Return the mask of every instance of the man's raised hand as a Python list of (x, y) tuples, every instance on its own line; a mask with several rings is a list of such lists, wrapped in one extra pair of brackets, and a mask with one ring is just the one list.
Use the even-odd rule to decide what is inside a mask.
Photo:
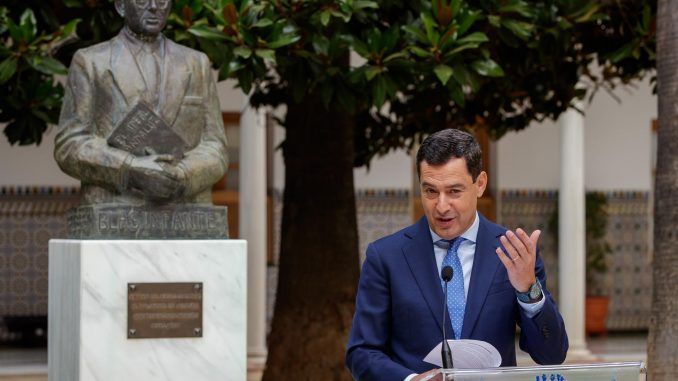
[(496, 247), (496, 254), (507, 270), (509, 279), (513, 287), (519, 292), (527, 292), (531, 286), (536, 281), (535, 268), (537, 248), (537, 244), (541, 231), (536, 229), (529, 237), (523, 229), (519, 228), (514, 232), (509, 230), (499, 238), (503, 248)]

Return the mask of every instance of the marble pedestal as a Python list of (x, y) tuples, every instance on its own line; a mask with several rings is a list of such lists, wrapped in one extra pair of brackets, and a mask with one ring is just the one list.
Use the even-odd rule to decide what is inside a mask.
[[(246, 240), (51, 240), (49, 244), (49, 284), (48, 369), (50, 381), (158, 381), (177, 380), (185, 381), (246, 380), (247, 364), (246, 318), (247, 302), (246, 291), (247, 279)], [(203, 332), (201, 338), (127, 339), (127, 283), (151, 283), (155, 282), (203, 282)]]

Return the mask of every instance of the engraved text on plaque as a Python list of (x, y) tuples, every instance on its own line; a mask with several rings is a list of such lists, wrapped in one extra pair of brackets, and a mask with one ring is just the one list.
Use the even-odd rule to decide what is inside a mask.
[(128, 328), (127, 335), (128, 339), (147, 338), (171, 338), (202, 337), (202, 283), (197, 282), (193, 283), (128, 283)]

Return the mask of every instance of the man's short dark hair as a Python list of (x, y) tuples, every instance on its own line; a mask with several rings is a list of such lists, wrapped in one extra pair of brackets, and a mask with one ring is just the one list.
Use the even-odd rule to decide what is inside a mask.
[(467, 169), (474, 183), (482, 170), (482, 157), (480, 147), (474, 136), (470, 134), (457, 129), (446, 129), (437, 132), (427, 137), (422, 143), (417, 153), (416, 159), (418, 176), (420, 177), (421, 171), (421, 162), (424, 161), (430, 165), (435, 166), (443, 165), (453, 158), (465, 158)]

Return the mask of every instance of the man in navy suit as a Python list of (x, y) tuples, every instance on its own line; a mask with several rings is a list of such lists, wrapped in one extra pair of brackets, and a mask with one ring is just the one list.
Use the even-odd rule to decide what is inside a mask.
[[(529, 235), (520, 228), (512, 231), (489, 221), (477, 212), (477, 199), (481, 197), (487, 185), (487, 175), (482, 169), (480, 148), (473, 136), (455, 129), (447, 129), (431, 135), (422, 144), (417, 154), (417, 165), (425, 217), (413, 225), (372, 243), (368, 247), (361, 274), (354, 318), (347, 349), (346, 362), (354, 378), (361, 381), (414, 381), (424, 379), (437, 371), (433, 365), (423, 362), (423, 358), (442, 340), (443, 311), (450, 313), (445, 320), (446, 331), (458, 339), (472, 339), (485, 341), (496, 347), (502, 358), (502, 366), (516, 365), (515, 343), (516, 324), (520, 326), (520, 348), (529, 353), (538, 364), (558, 364), (564, 361), (569, 345), (562, 318), (546, 286), (546, 276), (543, 263), (537, 252), (538, 230)], [(457, 270), (454, 274), (456, 286), (447, 285), (450, 296), (445, 301), (440, 273), (442, 266), (456, 262)]]

